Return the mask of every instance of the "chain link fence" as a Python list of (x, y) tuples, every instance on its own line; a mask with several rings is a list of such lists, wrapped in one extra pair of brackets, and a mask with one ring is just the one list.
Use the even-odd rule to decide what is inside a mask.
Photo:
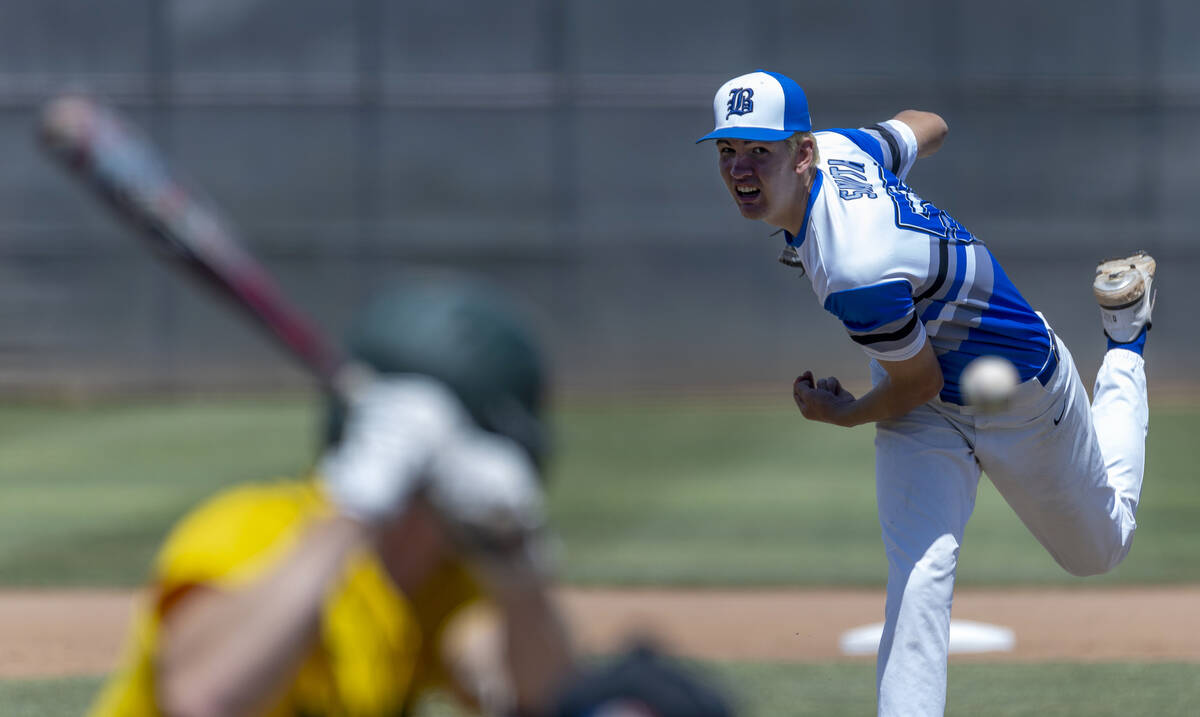
[(430, 3), (373, 0), (108, 0), (0, 0), (0, 394), (38, 394), (298, 388), (306, 380), (257, 332), (146, 256), (106, 214), (40, 157), (31, 137), (37, 109), (56, 92), (81, 89), (116, 103), (153, 135), (180, 169), (219, 204), (291, 296), (334, 333), (373, 287), (395, 275), (457, 271), (479, 273), (523, 298), (545, 339), (561, 388), (587, 391), (782, 389), (804, 368), (863, 381), (866, 363), (835, 320), (815, 305), (808, 283), (774, 262), (780, 244), (767, 227), (742, 221), (717, 178), (712, 147), (692, 143), (709, 129), (711, 93), (729, 76), (761, 67), (787, 72), (806, 87), (817, 126), (869, 125), (909, 106), (939, 111), (952, 127), (946, 147), (914, 170), (911, 184), (989, 243), (1016, 282), (1072, 346), (1085, 376), (1098, 365), (1102, 343), (1088, 285), (1095, 260), (1140, 247), (1159, 257), (1162, 294), (1151, 353), (1152, 381), (1192, 383), (1197, 341), (1184, 312), (1200, 299), (1194, 190), (1195, 157), (1200, 155), (1200, 48), (1194, 41), (1200, 6), (1180, 0), (1090, 2), (1085, 14), (1066, 2), (820, 3), (748, 0), (735, 8), (714, 1), (452, 0)]

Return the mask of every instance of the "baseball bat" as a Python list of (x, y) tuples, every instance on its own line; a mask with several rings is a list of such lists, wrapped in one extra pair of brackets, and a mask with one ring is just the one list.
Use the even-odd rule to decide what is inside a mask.
[(170, 168), (160, 152), (147, 137), (114, 110), (86, 97), (73, 95), (56, 98), (45, 106), (37, 126), (40, 144), (55, 161), (99, 197), (147, 243), (152, 251), (173, 267), (187, 273), (232, 302), (269, 333), (317, 379), (325, 390), (341, 392), (351, 372), (343, 354), (311, 321), (289, 301), (263, 266), (245, 250), (217, 209), (193, 187), (187, 186)]

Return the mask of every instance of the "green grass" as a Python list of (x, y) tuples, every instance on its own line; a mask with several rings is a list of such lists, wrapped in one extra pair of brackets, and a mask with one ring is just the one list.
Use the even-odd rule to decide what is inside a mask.
[(746, 583), (779, 582), (816, 583), (878, 581), (882, 564), (874, 505), (870, 429), (841, 430), (817, 424), (803, 425), (795, 411), (758, 407), (719, 406), (684, 402), (631, 409), (625, 406), (563, 413), (558, 423), (563, 453), (552, 489), (552, 517), (567, 546), (566, 573), (573, 581), (603, 583)]
[(83, 407), (9, 406), (0, 407), (0, 581), (9, 585), (131, 585), (142, 581), (156, 546), (171, 523), (198, 499), (229, 483), (300, 471), (311, 457), (303, 436), (312, 430), (313, 412), (306, 403), (294, 401), (231, 401), (227, 402), (154, 402)]
[[(1127, 715), (1192, 716), (1200, 696), (1200, 669), (1197, 665), (1128, 663), (1100, 664), (970, 664), (951, 664), (946, 714), (950, 716), (1023, 717), (1123, 717)], [(774, 664), (728, 664), (719, 666), (715, 673), (725, 686), (736, 686), (734, 693), (743, 709), (741, 717), (773, 717), (781, 714), (791, 717), (835, 717), (874, 714), (874, 665), (867, 663), (829, 663), (808, 665)]]
[[(1189, 717), (1196, 714), (1195, 706), (1200, 698), (1200, 666), (1174, 663), (1040, 664), (950, 664), (946, 716), (951, 717), (1121, 717), (1132, 715), (1154, 715), (1158, 717)], [(837, 662), (817, 664), (688, 662), (691, 673), (722, 690), (739, 717), (858, 717), (875, 713), (874, 664), (867, 662)], [(437, 700), (425, 704), (421, 717), (466, 717), (448, 701)]]
[[(610, 583), (881, 585), (886, 571), (875, 513), (873, 431), (869, 426), (849, 430), (802, 421), (791, 406), (723, 406), (682, 401), (658, 406), (624, 406), (563, 413), (559, 422), (563, 453), (552, 495), (553, 519), (567, 546), (566, 575), (575, 582)], [(1033, 539), (989, 482), (981, 480), (976, 510), (967, 531), (961, 555), (960, 585), (1186, 582), (1200, 581), (1200, 535), (1193, 529), (1200, 510), (1200, 481), (1195, 480), (1194, 436), (1200, 435), (1200, 410), (1155, 411), (1148, 446), (1148, 475), (1139, 514), (1139, 533), (1131, 556), (1112, 574), (1083, 581), (1066, 574)]]
[[(1200, 666), (1172, 663), (1036, 664), (952, 663), (950, 667), (947, 716), (979, 717), (1124, 717), (1128, 715), (1154, 715), (1158, 717), (1182, 717), (1196, 714), (1195, 706), (1200, 703)], [(874, 666), (867, 662), (838, 662), (819, 664), (755, 663), (691, 663), (692, 671), (718, 685), (738, 707), (739, 717), (855, 717), (874, 713)], [(100, 682), (94, 677), (27, 681), (0, 681), (0, 704), (6, 717), (75, 717), (83, 712)], [(459, 717), (464, 714), (444, 701), (426, 704), (421, 717)]]
[(64, 678), (21, 681), (15, 680), (0, 680), (0, 712), (7, 717), (77, 717), (84, 713), (101, 682), (101, 678), (87, 677)]
[[(872, 428), (842, 429), (803, 421), (789, 402), (748, 404), (682, 399), (673, 401), (566, 408), (553, 416), (558, 448), (552, 467), (549, 514), (565, 546), (562, 574), (575, 583), (640, 584), (715, 584), (882, 585), (885, 569), (875, 512)], [(0, 405), (0, 585), (135, 585), (142, 580), (153, 551), (172, 521), (197, 500), (232, 482), (300, 473), (311, 460), (319, 413), (315, 401), (283, 399), (120, 403), (78, 407)], [(1077, 584), (1200, 581), (1200, 534), (1193, 529), (1200, 510), (1200, 481), (1195, 480), (1195, 436), (1200, 434), (1200, 409), (1154, 411), (1138, 537), (1131, 556), (1113, 574), (1084, 581), (1067, 576), (1031, 537), (987, 481), (983, 482), (962, 552), (959, 584)]]

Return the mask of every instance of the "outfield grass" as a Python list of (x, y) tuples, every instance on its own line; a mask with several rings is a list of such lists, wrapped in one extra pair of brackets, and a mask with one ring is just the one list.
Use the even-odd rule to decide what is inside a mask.
[[(553, 421), (559, 449), (551, 467), (550, 515), (565, 547), (562, 573), (571, 582), (617, 584), (713, 584), (882, 585), (885, 568), (875, 515), (872, 432), (869, 427), (847, 430), (802, 421), (790, 405), (740, 405), (715, 401), (681, 400), (667, 402), (576, 407), (556, 412)], [(309, 465), (320, 412), (314, 402), (304, 400), (221, 401), (128, 403), (74, 408), (12, 405), (0, 407), (0, 585), (135, 585), (141, 581), (155, 546), (172, 521), (197, 500), (231, 482), (300, 473)], [(986, 480), (981, 482), (977, 507), (962, 550), (959, 584), (1078, 584), (1199, 581), (1197, 517), (1200, 513), (1200, 481), (1195, 480), (1195, 436), (1200, 434), (1200, 408), (1152, 413), (1147, 482), (1139, 515), (1139, 534), (1131, 556), (1113, 574), (1083, 581), (1065, 574), (1034, 541)]]
[(228, 483), (296, 472), (311, 459), (307, 437), (313, 430), (314, 412), (306, 401), (155, 402), (82, 407), (0, 406), (0, 585), (135, 585), (142, 581), (154, 550), (172, 521), (200, 498)]
[[(844, 429), (802, 421), (791, 406), (720, 406), (682, 401), (658, 406), (600, 408), (562, 413), (559, 424), (564, 451), (553, 494), (553, 517), (567, 545), (566, 575), (575, 582), (613, 583), (882, 585), (886, 569), (875, 511), (873, 428)], [(1193, 582), (1200, 579), (1200, 537), (1194, 529), (1200, 510), (1200, 481), (1196, 480), (1195, 436), (1200, 434), (1200, 409), (1154, 411), (1148, 449), (1148, 475), (1139, 514), (1139, 533), (1130, 558), (1109, 575), (1084, 581), (1067, 575), (1034, 540), (988, 481), (981, 480), (976, 510), (967, 530), (960, 560), (959, 585)]]

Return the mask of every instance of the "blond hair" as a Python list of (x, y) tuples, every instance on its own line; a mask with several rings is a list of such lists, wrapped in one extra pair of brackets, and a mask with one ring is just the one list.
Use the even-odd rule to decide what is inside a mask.
[(812, 163), (814, 167), (820, 162), (819, 150), (812, 131), (801, 131), (793, 134), (785, 139), (787, 146), (791, 152), (795, 153), (799, 148), (805, 138), (812, 140), (813, 154), (813, 159)]

